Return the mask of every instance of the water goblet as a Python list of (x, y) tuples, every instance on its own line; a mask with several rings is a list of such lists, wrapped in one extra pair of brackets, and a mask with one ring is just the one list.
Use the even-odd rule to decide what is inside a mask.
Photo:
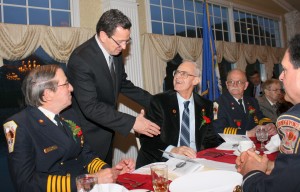
[(86, 174), (82, 174), (84, 175), (80, 175), (76, 177), (76, 181), (77, 191), (80, 192), (87, 192), (91, 191), (98, 182), (98, 178), (96, 177), (92, 177)]
[(256, 136), (257, 140), (261, 142), (260, 152), (261, 151), (265, 151), (266, 149), (264, 143), (264, 142), (268, 140), (268, 133), (267, 129), (264, 128), (264, 126), (259, 126), (256, 130)]

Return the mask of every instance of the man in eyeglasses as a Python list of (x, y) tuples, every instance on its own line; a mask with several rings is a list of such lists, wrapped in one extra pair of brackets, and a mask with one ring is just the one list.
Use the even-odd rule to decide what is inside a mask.
[(231, 134), (245, 134), (250, 137), (255, 137), (255, 132), (258, 126), (257, 125), (267, 124), (266, 128), (267, 128), (270, 135), (276, 134), (275, 126), (270, 119), (265, 117), (261, 111), (258, 104), (257, 100), (255, 98), (243, 95), (249, 83), (244, 72), (238, 69), (233, 69), (228, 73), (227, 78), (226, 85), (228, 92), (222, 94), (214, 103), (214, 118), (213, 125), (215, 129), (218, 133)]
[(277, 119), (279, 115), (279, 109), (278, 111), (279, 103), (279, 102), (282, 96), (282, 88), (279, 80), (277, 79), (269, 79), (262, 84), (263, 96), (260, 97), (256, 97), (256, 100), (257, 98), (261, 110), (265, 116), (270, 118), (273, 121), (271, 122), (276, 122)]
[(147, 91), (135, 86), (132, 82), (127, 79), (127, 75), (124, 68), (122, 53), (126, 48), (131, 39), (130, 36), (131, 23), (128, 17), (118, 10), (112, 9), (105, 12), (100, 18), (96, 27), (96, 35), (74, 50), (67, 65), (67, 74), (70, 81), (74, 87), (74, 96), (73, 107), (79, 114), (82, 125), (84, 127), (83, 132), (86, 141), (100, 157), (110, 164), (112, 163), (112, 144), (114, 135), (116, 131), (125, 136), (128, 135), (131, 129), (139, 133), (151, 136), (156, 135), (160, 133), (158, 126), (145, 118), (143, 109), (137, 117), (117, 111), (117, 101), (120, 93), (136, 102), (146, 108), (148, 107), (151, 96)]
[(203, 98), (196, 93), (193, 92), (195, 86), (199, 85), (200, 79), (200, 71), (195, 62), (188, 61), (184, 61), (174, 73), (173, 86), (174, 84), (174, 90), (170, 90), (156, 95), (152, 98), (149, 109), (147, 112), (147, 118), (159, 125), (161, 128), (161, 134), (157, 136), (151, 137), (141, 135), (140, 139), (141, 143), (141, 148), (138, 155), (137, 162), (137, 168), (147, 164), (155, 162), (166, 161), (170, 156), (159, 150), (162, 150), (186, 156), (192, 158), (196, 158), (196, 152), (206, 148), (214, 147), (218, 145), (216, 136), (213, 131), (210, 123), (211, 123), (213, 112), (212, 102)]

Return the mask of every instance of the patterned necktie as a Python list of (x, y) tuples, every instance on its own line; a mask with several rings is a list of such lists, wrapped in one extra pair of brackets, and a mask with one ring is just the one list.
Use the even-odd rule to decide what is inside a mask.
[(113, 57), (111, 56), (109, 56), (109, 67), (111, 76), (112, 78), (114, 88), (116, 84), (116, 76), (115, 72), (114, 65)]
[(57, 123), (57, 125), (64, 133), (68, 135), (67, 132), (62, 123), (59, 116), (57, 114), (54, 116), (54, 119)]
[(245, 112), (243, 104), (243, 100), (242, 99), (238, 99), (239, 105), (244, 112)]
[(189, 113), (189, 108), (188, 108), (190, 101), (185, 101), (184, 104), (184, 110), (182, 116), (181, 130), (180, 139), (180, 146), (189, 146), (190, 144), (190, 130)]

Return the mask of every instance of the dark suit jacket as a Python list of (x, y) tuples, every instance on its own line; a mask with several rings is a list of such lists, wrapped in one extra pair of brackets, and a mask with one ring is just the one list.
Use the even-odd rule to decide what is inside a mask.
[(274, 108), (267, 99), (265, 95), (264, 95), (260, 97), (255, 98), (257, 99), (261, 110), (263, 114), (267, 117), (268, 117), (275, 123), (278, 117), (278, 107)]
[(97, 43), (94, 36), (93, 37), (75, 49), (71, 56), (67, 65), (67, 73), (69, 81), (73, 85), (75, 98), (73, 102), (73, 107), (79, 114), (86, 142), (88, 142), (94, 152), (108, 163), (111, 163), (111, 144), (115, 130), (123, 135), (127, 135), (133, 127), (135, 121), (135, 117), (124, 113), (119, 112), (116, 110), (118, 95), (121, 93), (145, 107), (149, 105), (151, 95), (147, 92), (133, 85), (131, 81), (127, 80), (127, 75), (125, 72), (122, 55), (114, 56), (114, 60), (116, 77), (116, 88), (114, 90), (109, 69), (103, 53)]
[[(241, 123), (240, 129), (237, 129), (237, 134), (244, 134), (249, 130), (253, 128), (258, 124), (260, 120), (264, 120), (270, 122), (271, 122), (270, 119), (264, 119), (265, 117), (261, 111), (258, 104), (257, 100), (255, 98), (246, 96), (243, 97), (246, 113), (244, 113), (243, 109), (240, 107), (238, 103), (234, 98), (229, 92), (227, 92), (223, 94), (215, 101), (218, 105), (218, 109), (214, 109), (217, 111), (217, 117), (213, 122), (214, 129), (219, 133), (224, 133), (225, 129), (226, 128), (230, 127), (237, 128), (237, 121), (238, 119)], [(255, 112), (251, 114), (249, 112), (249, 108), (254, 108)]]
[[(47, 191), (47, 186), (58, 187), (65, 191), (76, 191), (75, 177), (80, 174), (93, 173), (103, 166), (108, 168), (108, 165), (104, 165), (101, 160), (95, 160), (96, 156), (91, 151), (89, 145), (81, 145), (81, 138), (76, 136), (74, 141), (71, 129), (67, 123), (64, 123), (67, 133), (65, 132), (57, 126), (38, 109), (34, 107), (27, 107), (22, 111), (9, 118), (6, 122), (14, 121), (17, 126), (15, 133), (15, 138), (14, 151), (8, 154), (8, 161), (10, 174), (15, 187), (17, 191)], [(60, 115), (67, 120), (77, 121), (75, 112), (67, 111), (65, 113)], [(94, 164), (99, 166), (97, 170), (88, 170), (89, 164), (94, 160)], [(66, 186), (69, 182), (70, 187)], [(52, 147), (54, 148), (48, 151)]]
[[(163, 153), (157, 149), (165, 150), (169, 145), (177, 146), (179, 138), (180, 132), (180, 114), (176, 92), (172, 90), (173, 91), (169, 91), (155, 95), (151, 101), (149, 110), (147, 112), (147, 118), (154, 122), (161, 127), (161, 134), (152, 138), (147, 136), (141, 135), (140, 139), (141, 143), (141, 148), (138, 155), (137, 162), (137, 167), (139, 167), (151, 163), (159, 161), (165, 161), (166, 159), (162, 158)], [(217, 144), (217, 138), (214, 133), (210, 124), (206, 124), (201, 126), (203, 119), (201, 112), (203, 108), (205, 111), (205, 115), (212, 120), (212, 109), (212, 102), (201, 97), (197, 94), (194, 93), (195, 115), (195, 135), (197, 151), (199, 151), (204, 148), (215, 147)]]

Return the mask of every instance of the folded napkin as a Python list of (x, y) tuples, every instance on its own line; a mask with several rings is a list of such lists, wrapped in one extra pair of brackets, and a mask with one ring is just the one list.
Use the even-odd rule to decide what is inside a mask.
[(97, 191), (106, 192), (129, 192), (126, 188), (120, 185), (112, 183), (108, 184), (98, 184), (94, 186), (94, 188), (89, 192), (99, 192)]
[(273, 136), (272, 136), (270, 140), (265, 146), (268, 151), (263, 152), (266, 154), (270, 154), (275, 152), (278, 151), (281, 141), (279, 135), (277, 134)]
[[(152, 183), (151, 175), (134, 174), (132, 173), (124, 173), (126, 174), (119, 175), (117, 179), (117, 182), (121, 184), (125, 187), (130, 190), (133, 189), (146, 189), (153, 190)], [(132, 187), (131, 183), (132, 184), (136, 183), (134, 181), (138, 182), (140, 183), (144, 183), (141, 185), (136, 187)], [(133, 181), (131, 181), (132, 179)]]

